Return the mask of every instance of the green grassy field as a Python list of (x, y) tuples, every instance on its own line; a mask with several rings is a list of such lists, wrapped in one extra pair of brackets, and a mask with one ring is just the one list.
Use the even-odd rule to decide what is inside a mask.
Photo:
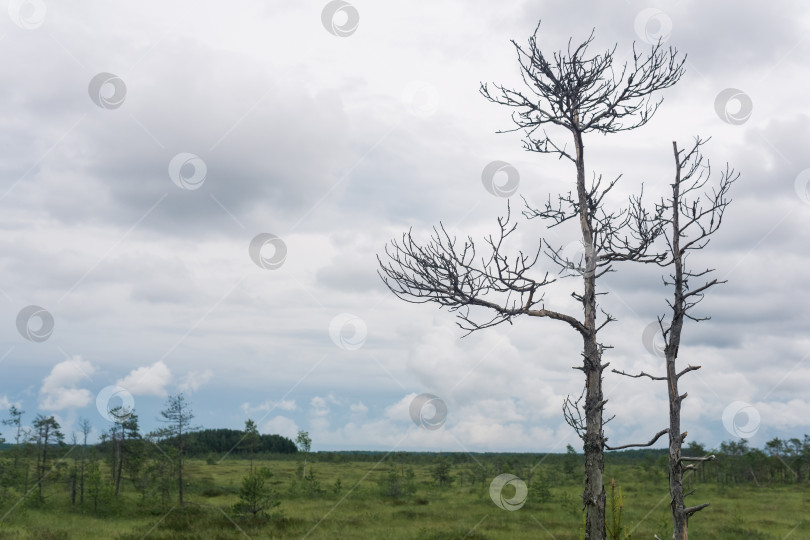
[[(227, 460), (217, 465), (201, 460), (188, 460), (188, 484), (185, 508), (176, 507), (174, 499), (163, 506), (154, 501), (144, 506), (133, 488), (125, 485), (118, 501), (101, 516), (71, 506), (63, 485), (52, 485), (44, 508), (6, 501), (0, 526), (0, 539), (60, 539), (65, 538), (116, 539), (284, 539), (288, 538), (329, 539), (341, 538), (398, 540), (425, 539), (510, 540), (524, 538), (578, 539), (583, 517), (577, 500), (582, 487), (573, 479), (543, 463), (535, 471), (549, 478), (545, 500), (540, 503), (531, 490), (524, 506), (516, 511), (501, 510), (489, 497), (489, 483), (471, 482), (458, 466), (452, 471), (457, 477), (451, 486), (439, 487), (432, 481), (430, 465), (413, 465), (415, 493), (399, 498), (381, 496), (381, 486), (392, 465), (363, 462), (311, 464), (323, 493), (306, 495), (296, 460), (256, 462), (273, 470), (272, 484), (282, 502), (271, 517), (254, 519), (234, 514), (233, 509), (240, 483), (249, 466), (245, 460)], [(810, 486), (795, 485), (719, 487), (709, 482), (696, 485), (695, 503), (710, 502), (711, 506), (691, 519), (690, 530), (693, 538), (742, 539), (810, 539)], [(607, 484), (615, 477), (624, 494), (623, 522), (633, 538), (671, 537), (665, 477), (636, 465), (615, 465), (606, 469)], [(340, 478), (341, 489), (336, 490), (333, 485)]]

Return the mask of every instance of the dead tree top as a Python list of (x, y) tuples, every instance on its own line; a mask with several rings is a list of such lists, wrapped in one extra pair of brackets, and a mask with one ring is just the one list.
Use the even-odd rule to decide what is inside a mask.
[[(479, 90), (489, 101), (515, 108), (512, 117), (516, 127), (508, 131), (525, 130), (524, 146), (529, 150), (566, 157), (577, 165), (577, 194), (559, 194), (553, 205), (550, 198), (544, 208), (533, 208), (526, 202), (525, 218), (541, 218), (553, 227), (578, 216), (584, 223), (582, 252), (574, 255), (540, 240), (532, 254), (519, 251), (513, 256), (507, 256), (504, 241), (516, 230), (508, 208), (506, 218), (498, 218), (499, 232), (477, 244), (469, 236), (461, 242), (440, 224), (426, 244), (415, 240), (410, 230), (387, 245), (385, 262), (378, 256), (380, 275), (388, 288), (401, 299), (413, 303), (435, 302), (457, 313), (460, 327), (468, 332), (508, 322), (520, 314), (564, 321), (585, 337), (593, 336), (614, 318), (602, 309), (605, 321), (587, 324), (575, 316), (546, 308), (542, 288), (556, 280), (538, 269), (538, 257), (541, 251), (560, 269), (560, 275), (595, 279), (612, 270), (612, 263), (621, 261), (660, 262), (664, 255), (647, 252), (661, 230), (641, 202), (643, 192), (631, 197), (627, 206), (617, 210), (604, 208), (605, 197), (621, 177), (602, 183), (602, 175), (595, 175), (589, 188), (580, 173), (584, 166), (581, 135), (592, 130), (605, 134), (632, 129), (648, 122), (661, 102), (651, 100), (654, 93), (674, 85), (682, 76), (684, 60), (674, 48), (664, 48), (660, 42), (652, 46), (648, 54), (639, 53), (634, 46), (632, 61), (624, 64), (618, 74), (613, 67), (616, 47), (594, 57), (587, 54), (594, 37), (593, 33), (581, 44), (553, 54), (550, 60), (537, 47), (538, 24), (525, 49), (514, 41), (525, 86), (525, 93), (495, 84), (493, 93), (484, 82)], [(573, 155), (545, 134), (540, 139), (534, 132), (548, 123), (566, 128), (573, 134), (578, 149)], [(474, 306), (490, 309), (491, 317), (481, 322), (470, 315)], [(596, 301), (574, 290), (571, 296), (584, 305)]]
[[(697, 137), (689, 150), (679, 150), (673, 141), (673, 147), (680, 173), (676, 179), (677, 199), (661, 200), (656, 207), (657, 220), (664, 226), (663, 233), (669, 257), (657, 264), (670, 268), (678, 257), (681, 262), (683, 304), (681, 308), (684, 316), (694, 321), (708, 320), (708, 316), (700, 318), (690, 315), (689, 311), (703, 299), (705, 291), (715, 285), (726, 282), (715, 279), (706, 280), (700, 286), (692, 287), (689, 279), (703, 278), (714, 271), (711, 267), (693, 271), (686, 263), (690, 252), (701, 250), (709, 244), (712, 235), (719, 229), (727, 206), (733, 201), (729, 197), (730, 188), (739, 177), (739, 173), (726, 164), (716, 184), (709, 190), (707, 186), (712, 174), (711, 163), (702, 155), (701, 148), (710, 140)], [(675, 244), (675, 232), (670, 232), (674, 219), (673, 206), (677, 207), (678, 218), (677, 227), (678, 242)], [(671, 274), (662, 281), (666, 285), (676, 285), (676, 274)], [(665, 339), (669, 330), (662, 327)], [(672, 302), (668, 300), (669, 307), (674, 310)]]
[(588, 56), (588, 48), (594, 39), (594, 30), (581, 45), (573, 47), (570, 39), (566, 51), (555, 51), (550, 59), (538, 48), (537, 38), (540, 28), (539, 22), (526, 48), (511, 40), (516, 50), (523, 80), (531, 95), (501, 85), (481, 83), (480, 93), (490, 101), (517, 109), (512, 116), (516, 127), (508, 131), (525, 130), (524, 146), (527, 150), (545, 153), (555, 153), (572, 161), (576, 160), (566, 148), (555, 143), (545, 132), (540, 136), (535, 132), (543, 125), (552, 124), (580, 134), (591, 131), (611, 133), (637, 128), (647, 123), (652, 118), (662, 100), (652, 101), (652, 95), (677, 83), (684, 71), (685, 55), (681, 57), (674, 47), (665, 48), (659, 40), (647, 54), (638, 52), (634, 43), (632, 63), (624, 63), (618, 71), (614, 69), (615, 46), (599, 55)]

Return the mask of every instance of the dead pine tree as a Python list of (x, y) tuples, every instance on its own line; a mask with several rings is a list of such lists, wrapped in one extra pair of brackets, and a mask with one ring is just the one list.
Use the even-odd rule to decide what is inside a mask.
[[(666, 383), (669, 403), (669, 428), (660, 431), (649, 444), (628, 446), (650, 446), (666, 432), (669, 436), (669, 485), (673, 523), (673, 540), (686, 540), (688, 520), (692, 515), (706, 507), (708, 503), (687, 507), (685, 501), (683, 483), (684, 472), (695, 468), (695, 463), (713, 460), (715, 455), (682, 457), (681, 449), (688, 432), (681, 432), (681, 406), (688, 393), (680, 394), (679, 383), (681, 376), (702, 367), (690, 364), (679, 370), (677, 360), (685, 318), (697, 322), (710, 319), (693, 316), (689, 313), (703, 298), (706, 291), (715, 285), (726, 282), (707, 278), (713, 269), (691, 270), (685, 262), (690, 252), (703, 249), (709, 242), (711, 237), (720, 227), (725, 209), (731, 201), (727, 192), (740, 175), (727, 166), (710, 193), (706, 188), (711, 176), (711, 167), (700, 152), (701, 146), (707, 142), (697, 137), (689, 151), (679, 150), (674, 141), (675, 174), (671, 198), (660, 202), (656, 208), (657, 219), (662, 225), (667, 248), (667, 258), (657, 264), (672, 268), (672, 272), (663, 284), (673, 287), (673, 298), (666, 301), (671, 311), (669, 321), (659, 316), (658, 324), (665, 343), (666, 374), (662, 377), (644, 373), (632, 374), (616, 370), (614, 372), (636, 378), (645, 377)], [(694, 280), (702, 281), (695, 286)]]
[[(482, 254), (470, 237), (460, 245), (441, 225), (426, 244), (416, 242), (409, 231), (386, 247), (387, 263), (380, 261), (382, 277), (389, 289), (402, 299), (418, 303), (432, 301), (459, 313), (459, 326), (470, 332), (510, 321), (520, 315), (553, 319), (569, 324), (583, 339), (582, 363), (575, 367), (585, 374), (582, 411), (578, 401), (566, 400), (565, 417), (584, 441), (586, 475), (583, 501), (586, 512), (586, 539), (605, 539), (604, 451), (602, 373), (607, 364), (602, 362), (603, 345), (598, 340), (597, 333), (613, 319), (605, 310), (598, 318), (597, 281), (619, 261), (656, 262), (661, 256), (646, 254), (658, 230), (652, 217), (642, 208), (640, 196), (632, 198), (627, 208), (609, 212), (603, 205), (605, 196), (619, 181), (619, 177), (602, 184), (602, 177), (594, 173), (593, 180), (586, 184), (585, 133), (597, 132), (604, 135), (641, 127), (651, 119), (661, 102), (652, 95), (675, 84), (682, 76), (684, 60), (675, 49), (656, 44), (644, 55), (633, 48), (632, 60), (614, 70), (615, 48), (590, 57), (588, 48), (594, 38), (593, 32), (580, 44), (547, 57), (538, 46), (539, 23), (526, 48), (513, 41), (526, 90), (521, 91), (498, 85), (481, 84), (480, 93), (489, 101), (512, 108), (514, 127), (504, 132), (522, 131), (525, 150), (553, 155), (573, 164), (572, 191), (549, 198), (544, 208), (534, 208), (527, 202), (523, 214), (528, 219), (539, 218), (553, 228), (570, 220), (578, 225), (576, 239), (582, 243), (582, 254), (573, 257), (563, 248), (546, 243), (545, 255), (570, 275), (581, 280), (581, 288), (571, 294), (582, 304), (582, 318), (546, 307), (542, 288), (555, 280), (546, 273), (532, 274), (544, 242), (540, 240), (536, 251), (508, 256), (504, 243), (516, 227), (509, 214), (498, 219), (499, 233), (486, 239)], [(492, 317), (481, 321), (472, 316), (471, 308), (477, 306), (490, 310)], [(546, 126), (558, 132), (554, 137), (545, 131)]]

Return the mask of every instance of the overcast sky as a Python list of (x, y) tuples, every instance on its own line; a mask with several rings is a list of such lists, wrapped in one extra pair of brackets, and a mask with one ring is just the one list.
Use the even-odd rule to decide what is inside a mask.
[[(671, 141), (687, 145), (696, 134), (713, 138), (704, 151), (718, 170), (726, 161), (741, 172), (722, 230), (693, 264), (710, 266), (728, 283), (712, 290), (695, 313), (712, 320), (686, 326), (678, 360), (704, 367), (684, 378), (684, 427), (690, 438), (711, 446), (746, 435), (752, 444), (810, 433), (810, 354), (807, 232), (810, 228), (810, 106), (807, 101), (810, 13), (798, 0), (763, 10), (761, 2), (586, 2), (542, 1), (495, 3), (481, 1), (385, 2), (115, 2), (6, 0), (0, 19), (0, 408), (21, 407), (29, 424), (37, 413), (55, 415), (69, 434), (87, 417), (98, 434), (112, 425), (104, 415), (110, 404), (133, 403), (145, 432), (155, 428), (167, 395), (184, 391), (201, 426), (239, 428), (251, 417), (264, 433), (310, 432), (315, 450), (564, 451), (566, 444), (582, 447), (561, 416), (563, 398), (581, 392), (580, 339), (566, 324), (544, 319), (523, 320), (463, 338), (452, 313), (396, 300), (376, 276), (377, 257), (392, 238), (409, 229), (422, 238), (441, 220), (451, 233), (478, 238), (491, 233), (508, 200), (484, 189), (481, 170), (493, 160), (506, 161), (520, 173), (513, 207), (571, 189), (575, 170), (552, 157), (522, 151), (519, 133), (495, 134), (512, 126), (508, 112), (478, 94), (480, 82), (521, 85), (512, 39), (524, 44), (542, 18), (539, 44), (549, 53), (596, 30), (593, 54), (618, 43), (617, 60), (627, 59), (633, 41), (642, 49), (659, 37), (688, 55), (685, 77), (669, 91), (655, 119), (633, 133), (586, 137), (588, 173), (625, 174), (611, 205), (644, 187), (651, 199), (665, 194), (672, 177)], [(623, 266), (603, 280), (604, 304), (618, 319), (603, 334), (612, 368), (662, 373), (663, 360), (645, 347), (643, 330), (668, 308), (659, 269)], [(605, 374), (609, 443), (642, 442), (667, 425), (666, 392), (661, 384)], [(435, 394), (447, 406), (446, 420), (439, 429), (421, 429), (411, 419), (409, 407), (423, 393)], [(531, 249), (542, 238), (562, 246), (577, 238), (521, 219), (517, 248)], [(573, 280), (563, 280), (548, 292), (549, 306), (576, 313)], [(427, 419), (441, 402), (425, 403)], [(539, 270), (557, 271), (544, 260)]]

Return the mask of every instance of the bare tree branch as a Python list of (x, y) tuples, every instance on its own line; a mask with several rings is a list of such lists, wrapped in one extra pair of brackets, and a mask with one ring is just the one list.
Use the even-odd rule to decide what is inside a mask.
[(563, 403), (563, 410), (564, 418), (567, 424), (572, 427), (580, 438), (584, 439), (584, 436), (586, 428), (586, 422), (581, 409), (580, 404), (584, 396), (585, 390), (583, 387), (583, 391), (577, 399), (572, 401), (570, 396), (567, 395)]
[[(506, 218), (498, 218), (499, 232), (496, 238), (491, 236), (484, 241), (485, 252), (480, 256), (475, 243), (470, 237), (460, 245), (455, 237), (451, 237), (442, 224), (436, 229), (429, 242), (423, 245), (414, 240), (411, 231), (403, 234), (400, 241), (394, 240), (384, 249), (388, 258), (386, 264), (378, 257), (380, 268), (378, 272), (386, 286), (401, 299), (413, 303), (435, 302), (454, 311), (459, 311), (460, 327), (469, 333), (510, 321), (517, 315), (544, 317), (565, 322), (582, 334), (588, 333), (583, 324), (572, 316), (545, 308), (541, 288), (555, 281), (546, 272), (535, 279), (529, 274), (537, 263), (539, 251), (530, 256), (520, 251), (513, 258), (505, 254), (504, 241), (516, 230), (516, 225), (510, 222), (511, 214), (508, 209)], [(496, 314), (487, 321), (475, 320), (471, 315), (470, 306), (489, 308)]]
[(677, 373), (676, 378), (679, 378), (678, 379), (686, 373), (700, 369), (703, 366), (693, 366), (689, 365), (689, 366), (681, 371), (681, 372)]
[(703, 504), (686, 508), (684, 508), (684, 513), (687, 517), (687, 518), (692, 516), (694, 514), (710, 505), (709, 503), (703, 503)]
[(683, 456), (678, 460), (681, 462), (703, 462), (712, 461), (716, 459), (716, 455), (707, 455), (709, 456), (697, 457), (691, 457)]
[(660, 381), (668, 379), (664, 376), (654, 376), (642, 371), (638, 374), (631, 374), (621, 371), (614, 369), (613, 368), (612, 372), (629, 377), (634, 378), (647, 377), (653, 380)]
[(604, 446), (609, 450), (619, 450), (627, 448), (636, 447), (648, 447), (653, 445), (660, 437), (669, 432), (669, 428), (666, 428), (657, 433), (650, 441), (646, 443), (634, 444), (628, 444), (620, 446), (613, 447), (606, 445)]

